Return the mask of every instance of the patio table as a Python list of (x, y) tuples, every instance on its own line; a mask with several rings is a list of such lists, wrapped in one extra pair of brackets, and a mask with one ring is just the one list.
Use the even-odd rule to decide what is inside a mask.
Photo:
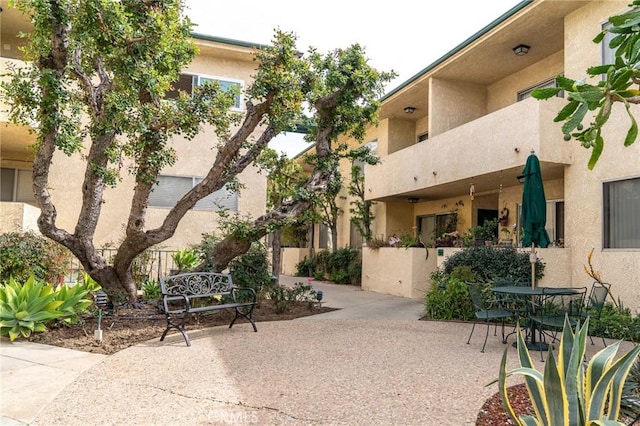
[(535, 300), (542, 295), (570, 295), (579, 292), (579, 290), (571, 287), (541, 287), (519, 286), (499, 286), (492, 288), (492, 291), (497, 294), (514, 296), (524, 298), (526, 297), (528, 301), (525, 315), (529, 325), (529, 332), (530, 338), (526, 343), (528, 349), (542, 351), (548, 349), (548, 344), (541, 342), (536, 342), (536, 338), (535, 334), (536, 328), (534, 322), (530, 320), (530, 315), (535, 312)]

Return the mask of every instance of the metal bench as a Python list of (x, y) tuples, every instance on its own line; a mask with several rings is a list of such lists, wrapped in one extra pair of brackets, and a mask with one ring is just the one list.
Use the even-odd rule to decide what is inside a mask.
[[(175, 328), (182, 334), (188, 347), (191, 345), (184, 326), (190, 318), (191, 314), (224, 309), (235, 309), (235, 316), (228, 327), (231, 328), (239, 317), (247, 319), (252, 325), (254, 332), (258, 332), (252, 316), (257, 300), (255, 289), (249, 288), (240, 288), (233, 285), (232, 276), (228, 274), (204, 272), (178, 274), (160, 279), (163, 308), (167, 321), (167, 326), (159, 341), (163, 341), (170, 329)], [(178, 321), (174, 316), (182, 316)]]

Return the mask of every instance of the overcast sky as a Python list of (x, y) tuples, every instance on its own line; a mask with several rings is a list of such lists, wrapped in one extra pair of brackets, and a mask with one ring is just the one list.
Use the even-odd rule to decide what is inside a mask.
[[(395, 71), (399, 76), (387, 86), (387, 91), (397, 87), (515, 6), (521, 0), (470, 0), (406, 1), (398, 0), (381, 4), (386, 7), (378, 8), (371, 1), (351, 0), (325, 0), (321, 2), (310, 2), (286, 0), (243, 0), (222, 2), (207, 0), (187, 0), (187, 13), (195, 25), (194, 32), (208, 35), (264, 44), (270, 44), (275, 28), (297, 35), (297, 48), (304, 53), (311, 45), (323, 53), (357, 43), (363, 46), (371, 65), (380, 71)], [(281, 141), (271, 145), (276, 149), (294, 156), (306, 146), (295, 142), (298, 138), (287, 134)]]

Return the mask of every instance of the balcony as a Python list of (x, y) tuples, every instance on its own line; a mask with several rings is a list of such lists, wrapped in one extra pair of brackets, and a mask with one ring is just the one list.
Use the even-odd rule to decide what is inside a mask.
[(564, 166), (571, 163), (571, 144), (564, 143), (559, 124), (552, 121), (566, 101), (559, 98), (541, 101), (530, 98), (482, 117), (382, 158), (380, 165), (366, 166), (365, 183), (367, 199), (382, 201), (396, 201), (408, 197), (418, 197), (422, 200), (431, 200), (468, 193), (470, 182), (474, 182), (476, 192), (495, 187), (495, 183), (501, 176), (507, 181), (516, 182), (516, 177), (521, 171), (531, 150), (538, 154), (545, 179), (562, 178)]

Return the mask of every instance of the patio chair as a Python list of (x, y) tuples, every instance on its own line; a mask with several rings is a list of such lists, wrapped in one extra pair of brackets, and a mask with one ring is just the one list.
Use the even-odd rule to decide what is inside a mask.
[[(530, 320), (534, 323), (539, 333), (540, 341), (546, 341), (546, 336), (550, 337), (552, 342), (558, 341), (557, 334), (562, 331), (566, 316), (573, 329), (580, 322), (584, 322), (583, 310), (587, 287), (573, 288), (566, 292), (558, 292), (558, 289), (550, 288), (544, 288), (541, 295), (537, 300), (535, 304), (535, 312), (530, 316)], [(540, 351), (541, 361), (544, 361), (543, 354), (544, 351)]]
[[(610, 284), (594, 281), (591, 288), (583, 313), (583, 318), (588, 316), (593, 319), (600, 320), (603, 308), (607, 298), (610, 293)], [(606, 342), (603, 335), (601, 336), (603, 344), (606, 348)], [(592, 345), (594, 345), (593, 337), (589, 335)]]
[(502, 342), (507, 343), (505, 338), (504, 325), (506, 319), (514, 317), (514, 313), (507, 310), (502, 307), (500, 300), (494, 298), (488, 286), (478, 283), (466, 283), (472, 303), (474, 307), (476, 320), (473, 323), (472, 329), (467, 342), (469, 344), (475, 328), (476, 322), (480, 320), (486, 323), (487, 327), (484, 342), (480, 352), (484, 353), (491, 322), (495, 322), (494, 335), (497, 335), (497, 321), (501, 321)]

